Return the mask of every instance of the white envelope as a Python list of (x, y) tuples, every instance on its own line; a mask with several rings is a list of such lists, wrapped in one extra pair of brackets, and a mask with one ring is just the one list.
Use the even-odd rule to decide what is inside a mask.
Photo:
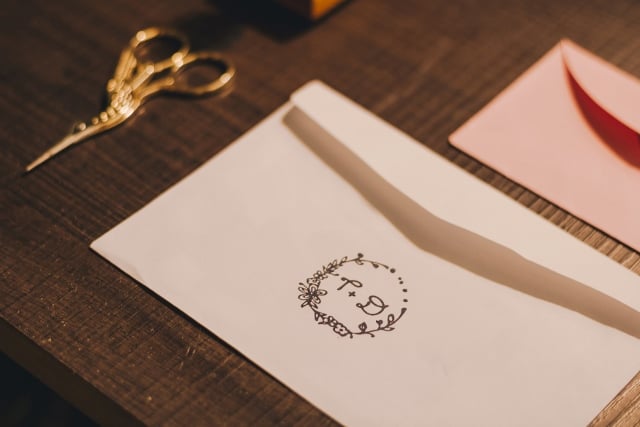
[(330, 416), (347, 425), (409, 425), (566, 426), (587, 424), (640, 368), (640, 277), (611, 260), (434, 153), (320, 82), (311, 82), (292, 95), (291, 100), (209, 162), (93, 243), (91, 248), (220, 337)]

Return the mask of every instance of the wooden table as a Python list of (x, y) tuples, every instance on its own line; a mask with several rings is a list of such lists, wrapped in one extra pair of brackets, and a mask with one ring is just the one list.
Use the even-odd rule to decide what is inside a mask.
[[(93, 2), (78, 1), (10, 0), (0, 17), (2, 64), (0, 192), (0, 349), (98, 421), (106, 424), (233, 425), (331, 425), (335, 422), (238, 354), (235, 350), (89, 250), (89, 244), (215, 154), (288, 99), (290, 93), (308, 80), (318, 77), (449, 159), (630, 269), (640, 273), (640, 255), (447, 145), (447, 136), (564, 36), (568, 37), (633, 74), (640, 76), (640, 4), (635, 0), (503, 0), (354, 0), (313, 26), (261, 0), (239, 1), (154, 0)], [(185, 28), (198, 48), (219, 48), (235, 60), (239, 71), (236, 87), (229, 97), (192, 100), (157, 98), (134, 121), (75, 148), (27, 176), (20, 175), (24, 166), (68, 130), (73, 121), (89, 119), (101, 106), (104, 84), (110, 75), (122, 46), (141, 27), (162, 24)], [(639, 377), (598, 418), (598, 426), (615, 420), (624, 426), (640, 419)]]

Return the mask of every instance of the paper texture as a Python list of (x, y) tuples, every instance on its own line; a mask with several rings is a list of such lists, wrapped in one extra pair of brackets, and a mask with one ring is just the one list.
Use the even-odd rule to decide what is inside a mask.
[(243, 353), (261, 367), (340, 422), (350, 425), (482, 425), (493, 426), (586, 425), (640, 368), (639, 277), (556, 228), (317, 81), (297, 91), (287, 103), (212, 160), (92, 244), (92, 248)]
[(640, 251), (640, 198), (634, 196), (640, 187), (640, 116), (637, 112), (637, 101), (640, 97), (640, 81), (616, 68), (571, 42), (566, 40), (560, 43), (476, 115), (450, 136), (451, 143), (486, 164), (635, 249)]

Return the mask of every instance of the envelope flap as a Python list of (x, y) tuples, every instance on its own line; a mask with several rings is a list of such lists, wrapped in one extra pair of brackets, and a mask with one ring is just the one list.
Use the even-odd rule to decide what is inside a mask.
[[(626, 303), (635, 309), (640, 311), (640, 288), (631, 284), (637, 284), (637, 276), (574, 238), (559, 238), (557, 227), (536, 215), (487, 184), (477, 179), (470, 179), (469, 175), (394, 127), (379, 119), (352, 101), (320, 82), (311, 82), (294, 93), (291, 98), (292, 103), (329, 134), (357, 156), (387, 182), (432, 214), (449, 223), (481, 236), (516, 252), (525, 258), (587, 285)], [(593, 268), (586, 269), (585, 264)]]
[(630, 128), (636, 133), (640, 133), (640, 116), (638, 112), (638, 105), (640, 101), (640, 80), (633, 76), (615, 67), (604, 60), (582, 48), (569, 40), (564, 39), (561, 44), (563, 59), (568, 72), (586, 94), (600, 107), (624, 125)]

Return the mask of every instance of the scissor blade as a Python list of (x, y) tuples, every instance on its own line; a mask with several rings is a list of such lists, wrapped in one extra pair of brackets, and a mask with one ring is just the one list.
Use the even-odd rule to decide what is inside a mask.
[(68, 135), (56, 144), (47, 150), (25, 168), (25, 174), (31, 171), (56, 155), (67, 148), (74, 144), (78, 142), (85, 137), (84, 132), (80, 132), (78, 133), (72, 133)]
[(128, 116), (122, 114), (118, 114), (106, 121), (90, 125), (79, 131), (70, 133), (57, 143), (42, 154), (25, 168), (25, 173), (29, 172), (41, 165), (50, 159), (71, 146), (97, 134), (103, 132), (116, 126), (123, 122)]
[(25, 168), (25, 173), (27, 173), (31, 171), (37, 167), (45, 162), (53, 156), (47, 152), (45, 152), (32, 162)]

